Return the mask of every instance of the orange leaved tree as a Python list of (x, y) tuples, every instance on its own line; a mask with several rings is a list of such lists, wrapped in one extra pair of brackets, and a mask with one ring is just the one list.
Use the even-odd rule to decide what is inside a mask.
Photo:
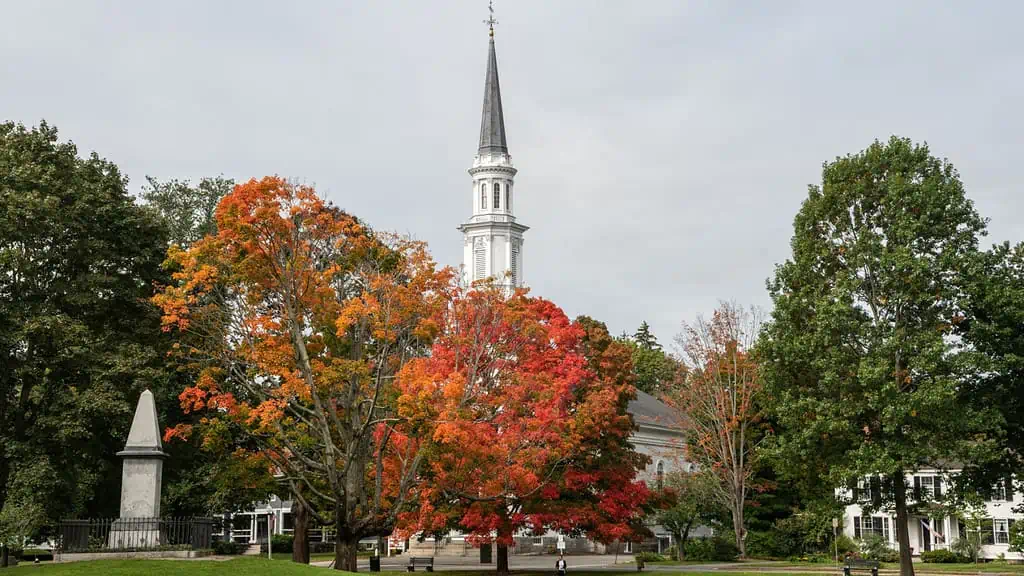
[(595, 322), (572, 322), (551, 302), (517, 293), (508, 297), (501, 289), (479, 286), (453, 299), (438, 321), (440, 332), (430, 356), (409, 362), (398, 377), (406, 398), (428, 398), (435, 423), (431, 462), (423, 468), (419, 510), (403, 517), (407, 530), (438, 534), (453, 528), (468, 531), (474, 544), (497, 543), (497, 572), (508, 572), (508, 548), (519, 530), (541, 531), (552, 528), (571, 535), (586, 534), (604, 542), (637, 537), (643, 530), (642, 519), (650, 494), (644, 484), (635, 480), (636, 470), (647, 461), (627, 443), (634, 424), (625, 409), (632, 396), (630, 350), (608, 336), (603, 326)]
[[(336, 528), (336, 569), (356, 571), (356, 545), (362, 537), (390, 535), (399, 512), (408, 504), (425, 453), (420, 438), (429, 435), (432, 421), (420, 417), (420, 399), (406, 396), (395, 386), (394, 377), (410, 359), (426, 353), (434, 337), (438, 308), (447, 304), (453, 273), (448, 269), (438, 270), (421, 243), (374, 233), (355, 218), (318, 198), (313, 189), (270, 177), (237, 185), (216, 210), (217, 234), (197, 241), (186, 251), (172, 249), (169, 259), (175, 281), (154, 299), (162, 309), (165, 329), (181, 331), (181, 358), (200, 370), (200, 378), (180, 395), (184, 409), (200, 413), (207, 427), (212, 422), (241, 428), (250, 435), (292, 493), (315, 518)], [(190, 434), (188, 425), (168, 431), (168, 437)]]
[(665, 394), (665, 401), (679, 410), (688, 430), (685, 456), (715, 478), (714, 491), (721, 504), (731, 511), (736, 544), (741, 557), (745, 556), (744, 504), (751, 487), (750, 481), (755, 465), (754, 444), (761, 415), (758, 403), (762, 388), (757, 365), (750, 354), (760, 330), (760, 312), (755, 309), (746, 310), (732, 303), (722, 303), (709, 322), (700, 316), (694, 324), (685, 324), (682, 332), (676, 338), (686, 369)]

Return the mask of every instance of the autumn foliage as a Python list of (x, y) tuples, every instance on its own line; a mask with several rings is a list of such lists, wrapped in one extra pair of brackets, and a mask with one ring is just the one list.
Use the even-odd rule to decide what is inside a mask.
[[(352, 216), (318, 198), (313, 189), (270, 177), (237, 185), (216, 210), (217, 233), (195, 243), (186, 251), (172, 249), (167, 263), (174, 271), (174, 282), (153, 299), (162, 308), (164, 329), (180, 332), (180, 361), (200, 374), (195, 383), (179, 397), (185, 410), (203, 414), (197, 425), (210, 429), (229, 426), (247, 431), (280, 478), (320, 521), (333, 523), (337, 531), (336, 567), (355, 571), (355, 545), (361, 537), (389, 534), (409, 497), (424, 456), (422, 439), (431, 437), (433, 424), (419, 401), (395, 386), (394, 378), (410, 359), (428, 352), (437, 330), (436, 319), (451, 298), (452, 270), (436, 268), (421, 242), (375, 233)], [(194, 432), (190, 425), (168, 430), (167, 439)]]
[(732, 303), (723, 303), (714, 313), (710, 321), (700, 318), (694, 323), (686, 325), (677, 339), (686, 369), (664, 396), (665, 401), (678, 410), (688, 432), (685, 450), (687, 459), (698, 464), (702, 472), (711, 475), (718, 500), (731, 511), (737, 547), (744, 556), (744, 505), (752, 488), (751, 480), (755, 467), (756, 454), (754, 447), (761, 419), (761, 397), (763, 387), (752, 351), (760, 330), (759, 313), (756, 309), (746, 310)]
[(625, 408), (634, 391), (630, 383), (630, 350), (610, 338), (603, 326), (591, 320), (572, 322), (550, 301), (480, 285), (455, 297), (438, 318), (439, 334), (428, 357), (414, 359), (399, 373), (399, 384), (411, 415), (419, 405), (432, 407), (423, 417), (433, 419), (433, 457), (421, 472), (425, 480), (419, 493), (420, 507), (402, 518), (408, 532), (443, 533), (452, 528), (468, 531), (474, 543), (497, 542), (499, 571), (507, 571), (507, 549), (517, 531), (555, 529), (568, 534), (585, 534), (604, 542), (637, 537), (642, 531), (640, 520), (650, 495), (645, 485), (635, 480), (636, 470), (646, 461), (626, 442), (634, 426)]

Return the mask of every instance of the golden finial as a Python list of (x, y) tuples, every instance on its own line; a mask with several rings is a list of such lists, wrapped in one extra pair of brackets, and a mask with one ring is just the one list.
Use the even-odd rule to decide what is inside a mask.
[(489, 35), (492, 39), (494, 36), (494, 25), (499, 23), (494, 17), (493, 0), (489, 0), (488, 8), (490, 13), (488, 19), (482, 22), (489, 25)]

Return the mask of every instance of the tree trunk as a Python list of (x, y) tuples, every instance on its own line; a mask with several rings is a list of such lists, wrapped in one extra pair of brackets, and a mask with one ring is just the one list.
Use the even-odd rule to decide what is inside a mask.
[(350, 572), (357, 572), (357, 558), (358, 538), (346, 541), (339, 536), (336, 541), (335, 550), (335, 569)]
[(308, 536), (309, 512), (301, 503), (298, 499), (294, 499), (292, 506), (292, 516), (294, 520), (292, 561), (298, 563), (309, 564), (310, 560), (310, 554)]
[(896, 514), (896, 532), (899, 551), (901, 576), (914, 576), (914, 571), (909, 536), (909, 522), (906, 497), (906, 480), (902, 470), (897, 470), (893, 476), (894, 495)]
[(733, 507), (732, 513), (736, 545), (739, 552), (739, 559), (746, 559), (745, 548), (744, 519), (743, 508), (744, 502), (740, 499), (736, 499), (739, 501)]
[(509, 573), (509, 547), (507, 543), (512, 540), (512, 533), (511, 528), (507, 523), (503, 523), (498, 529), (497, 550), (497, 573), (503, 575)]
[(0, 545), (0, 568), (6, 568), (9, 563), (9, 548), (5, 545)]
[(678, 537), (678, 560), (685, 560), (685, 546), (688, 540), (688, 535), (693, 523), (692, 521), (687, 523), (684, 529)]

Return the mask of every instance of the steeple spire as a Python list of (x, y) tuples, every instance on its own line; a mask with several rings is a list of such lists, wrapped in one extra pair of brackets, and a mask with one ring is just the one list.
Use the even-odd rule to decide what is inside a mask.
[(494, 39), (493, 18), (493, 7), (491, 17), (487, 22), (490, 26), (490, 31), (488, 63), (486, 76), (478, 154), (508, 154), (503, 116)]

